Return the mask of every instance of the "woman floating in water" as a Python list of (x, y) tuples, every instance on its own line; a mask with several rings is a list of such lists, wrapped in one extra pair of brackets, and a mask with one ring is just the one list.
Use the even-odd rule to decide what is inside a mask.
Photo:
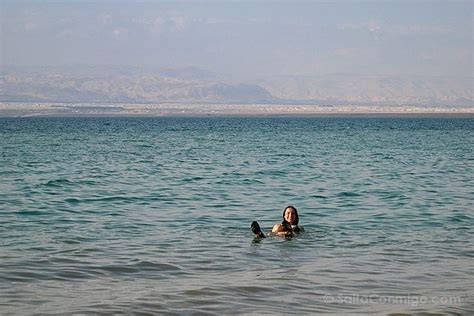
[[(304, 232), (304, 228), (302, 226), (298, 226), (299, 220), (297, 209), (291, 205), (286, 207), (283, 211), (283, 220), (281, 224), (275, 224), (272, 229), (271, 233), (268, 235), (273, 235), (289, 237), (293, 236), (296, 233)], [(257, 221), (253, 221), (251, 225), (251, 230), (257, 237), (262, 238), (266, 237), (264, 233), (262, 232), (260, 227)]]

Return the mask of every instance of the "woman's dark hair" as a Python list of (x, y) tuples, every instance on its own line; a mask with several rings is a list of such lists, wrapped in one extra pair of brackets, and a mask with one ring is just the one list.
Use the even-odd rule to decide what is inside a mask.
[(285, 213), (288, 208), (289, 210), (289, 208), (294, 210), (295, 212), (296, 218), (294, 224), (294, 225), (298, 225), (299, 221), (298, 211), (297, 210), (294, 206), (290, 205), (284, 208), (282, 218), (283, 216), (283, 220), (285, 220)]

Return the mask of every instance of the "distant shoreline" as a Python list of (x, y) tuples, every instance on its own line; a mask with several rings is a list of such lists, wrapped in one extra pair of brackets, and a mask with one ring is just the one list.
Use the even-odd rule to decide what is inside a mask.
[(129, 104), (117, 103), (113, 104), (97, 103), (52, 103), (30, 102), (0, 102), (0, 117), (144, 117), (191, 116), (200, 117), (223, 116), (288, 116), (315, 117), (319, 116), (388, 117), (474, 117), (474, 107), (450, 107), (409, 105), (385, 106), (341, 105), (334, 106), (306, 105), (296, 105), (288, 104), (284, 105), (254, 104), (186, 104), (172, 103), (150, 104)]

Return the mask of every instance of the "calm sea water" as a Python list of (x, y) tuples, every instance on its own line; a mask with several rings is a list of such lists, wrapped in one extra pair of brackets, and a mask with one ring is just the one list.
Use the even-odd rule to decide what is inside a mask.
[[(291, 118), (221, 117), (217, 118), (1, 118), (0, 126), (0, 314), (106, 313), (233, 314), (289, 313), (386, 314), (403, 312), (420, 313), (469, 314), (474, 309), (474, 204), (474, 118)], [(297, 206), (306, 233), (291, 239), (276, 237), (255, 241), (249, 229), (250, 222), (256, 219), (265, 230), (281, 220), (282, 209), (289, 204)]]

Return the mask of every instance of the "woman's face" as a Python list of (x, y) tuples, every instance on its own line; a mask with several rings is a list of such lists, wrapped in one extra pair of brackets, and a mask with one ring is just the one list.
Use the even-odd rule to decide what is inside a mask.
[(284, 216), (285, 220), (289, 223), (291, 224), (289, 225), (294, 225), (296, 220), (296, 214), (295, 210), (291, 208), (287, 208), (285, 211)]

